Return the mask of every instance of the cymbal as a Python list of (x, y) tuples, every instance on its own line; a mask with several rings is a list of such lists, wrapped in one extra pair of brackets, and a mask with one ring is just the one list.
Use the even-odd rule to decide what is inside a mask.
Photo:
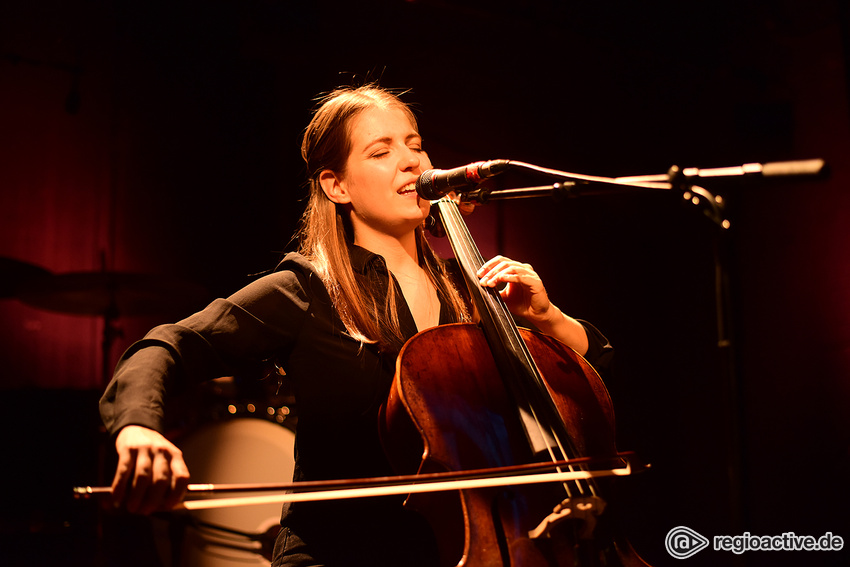
[(201, 286), (168, 276), (122, 272), (73, 272), (55, 275), (49, 275), (32, 280), (24, 289), (20, 289), (17, 296), (21, 301), (36, 308), (74, 315), (125, 316), (168, 312), (189, 307), (200, 307), (208, 298), (208, 294)]
[(16, 296), (19, 289), (25, 287), (27, 283), (35, 279), (51, 275), (48, 270), (37, 265), (10, 258), (0, 257), (0, 298), (12, 297)]

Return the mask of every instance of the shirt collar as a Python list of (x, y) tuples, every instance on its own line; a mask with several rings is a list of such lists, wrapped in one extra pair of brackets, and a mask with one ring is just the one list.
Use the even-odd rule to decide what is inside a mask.
[(349, 244), (349, 255), (352, 267), (355, 272), (362, 274), (380, 269), (386, 270), (386, 266), (385, 261), (382, 256), (354, 244)]
[[(349, 243), (349, 256), (352, 267), (355, 272), (366, 277), (373, 278), (381, 272), (385, 277), (390, 277), (383, 257), (362, 247)], [(416, 333), (416, 327), (408, 306), (403, 299), (399, 307), (401, 323), (407, 335), (411, 336)], [(450, 317), (450, 310), (443, 298), (439, 293), (440, 311), (439, 324), (445, 324), (453, 322)], [(401, 290), (393, 277), (393, 284), (400, 296)]]

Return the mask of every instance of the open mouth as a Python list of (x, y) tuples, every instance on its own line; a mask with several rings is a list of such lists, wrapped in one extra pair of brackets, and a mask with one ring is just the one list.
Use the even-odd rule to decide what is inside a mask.
[(406, 195), (411, 193), (415, 193), (415, 183), (411, 183), (407, 185), (406, 185), (396, 192), (400, 195)]

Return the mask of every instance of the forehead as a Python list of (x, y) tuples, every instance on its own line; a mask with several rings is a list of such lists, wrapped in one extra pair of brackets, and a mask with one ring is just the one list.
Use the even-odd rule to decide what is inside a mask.
[(385, 107), (376, 106), (363, 110), (352, 122), (351, 139), (354, 146), (369, 144), (375, 141), (383, 139), (404, 139), (412, 135), (418, 135), (415, 125), (408, 114), (399, 107)]

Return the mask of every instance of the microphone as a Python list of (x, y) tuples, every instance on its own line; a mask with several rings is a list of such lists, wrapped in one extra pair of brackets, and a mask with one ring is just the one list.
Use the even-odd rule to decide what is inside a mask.
[(468, 165), (446, 170), (430, 169), (421, 174), (415, 183), (415, 189), (419, 196), (430, 201), (439, 199), (452, 191), (468, 192), (473, 190), (482, 180), (500, 173), (506, 170), (510, 164), (510, 160), (492, 160), (476, 162)]

